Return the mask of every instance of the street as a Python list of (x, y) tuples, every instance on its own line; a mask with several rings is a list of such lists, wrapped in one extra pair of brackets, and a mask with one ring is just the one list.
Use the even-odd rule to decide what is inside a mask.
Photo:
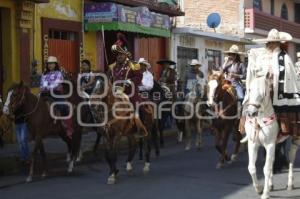
[[(41, 198), (62, 199), (69, 198), (76, 199), (89, 198), (122, 199), (126, 198), (137, 199), (162, 199), (166, 198), (179, 199), (185, 198), (190, 199), (199, 199), (203, 198), (216, 199), (259, 198), (252, 186), (250, 176), (247, 169), (247, 153), (241, 153), (237, 161), (220, 170), (216, 170), (218, 155), (214, 148), (212, 134), (204, 133), (204, 148), (200, 151), (194, 148), (189, 151), (184, 151), (184, 145), (176, 142), (175, 136), (167, 137), (167, 143), (165, 149), (162, 149), (160, 158), (152, 158), (151, 170), (149, 174), (143, 174), (142, 170), (143, 166), (143, 162), (136, 157), (134, 163), (134, 169), (132, 173), (127, 173), (125, 169), (126, 151), (122, 151), (118, 163), (121, 171), (116, 185), (107, 185), (106, 182), (108, 175), (108, 167), (104, 160), (95, 162), (85, 163), (75, 167), (75, 172), (69, 176), (66, 171), (66, 167), (59, 169), (55, 168), (56, 163), (51, 162), (49, 177), (43, 180), (38, 176), (34, 177), (34, 182), (29, 184), (25, 183), (25, 176), (13, 176), (0, 178), (0, 193), (1, 199), (6, 199), (19, 198), (24, 199)], [(296, 169), (295, 174), (295, 190), (291, 192), (285, 190), (287, 179), (287, 173), (275, 175), (274, 179), (275, 191), (271, 192), (271, 198), (283, 198), (296, 199), (300, 199), (300, 182), (299, 173), (300, 169)], [(261, 152), (258, 164), (258, 172), (260, 181), (262, 184), (262, 157)], [(300, 165), (298, 159), (295, 166)], [(57, 143), (63, 145), (62, 141)]]

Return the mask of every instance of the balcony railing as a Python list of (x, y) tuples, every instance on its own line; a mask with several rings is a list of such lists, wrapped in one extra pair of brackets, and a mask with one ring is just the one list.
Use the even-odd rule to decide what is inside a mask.
[(178, 6), (169, 5), (164, 3), (159, 3), (158, 0), (93, 0), (91, 1), (100, 2), (105, 2), (109, 1), (131, 6), (146, 6), (152, 11), (164, 14), (171, 16), (182, 16), (184, 15), (184, 11), (183, 13)]
[(285, 20), (279, 17), (273, 16), (269, 14), (253, 9), (246, 9), (245, 12), (245, 28), (247, 29), (255, 32), (256, 29), (259, 29), (267, 31), (272, 30), (270, 29), (275, 28), (281, 31), (287, 32), (289, 33), (295, 38), (296, 38), (300, 39), (300, 24), (291, 21)]

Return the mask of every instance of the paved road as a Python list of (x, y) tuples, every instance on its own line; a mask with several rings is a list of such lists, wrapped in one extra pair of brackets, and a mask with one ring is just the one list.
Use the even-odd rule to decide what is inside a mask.
[[(56, 169), (52, 167), (50, 176), (46, 179), (42, 180), (37, 177), (35, 182), (28, 184), (23, 182), (24, 178), (19, 176), (15, 176), (0, 178), (0, 198), (3, 199), (32, 199), (36, 198), (51, 199), (114, 199), (199, 199), (243, 199), (247, 198), (251, 199), (260, 198), (254, 192), (247, 169), (247, 153), (242, 153), (238, 161), (220, 170), (215, 169), (218, 157), (213, 145), (212, 135), (204, 134), (205, 143), (204, 148), (200, 151), (194, 149), (185, 153), (183, 144), (177, 144), (174, 137), (170, 137), (162, 153), (161, 157), (153, 159), (151, 172), (145, 176), (142, 171), (143, 161), (135, 160), (135, 167), (133, 172), (129, 174), (125, 172), (125, 157), (123, 154), (119, 160), (121, 171), (117, 185), (106, 185), (106, 181), (108, 172), (108, 168), (105, 162), (96, 162), (87, 164), (83, 164), (77, 167), (74, 174), (70, 176), (66, 174), (65, 169)], [(296, 169), (295, 182), (296, 190), (289, 192), (284, 190), (287, 180), (287, 173), (274, 176), (275, 190), (271, 194), (272, 198), (289, 199), (300, 199), (300, 169)], [(260, 179), (262, 176), (262, 163), (261, 160), (258, 164)], [(298, 160), (297, 165), (300, 165)]]

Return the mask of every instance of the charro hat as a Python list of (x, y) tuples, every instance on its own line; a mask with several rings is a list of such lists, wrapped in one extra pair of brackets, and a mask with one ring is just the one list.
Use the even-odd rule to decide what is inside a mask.
[(177, 63), (173, 61), (168, 59), (162, 59), (158, 61), (157, 60), (157, 64), (165, 64), (174, 65)]
[(47, 60), (47, 63), (58, 63), (58, 61), (56, 57), (54, 56), (49, 56)]
[(238, 46), (236, 45), (232, 45), (229, 49), (228, 51), (224, 51), (225, 54), (241, 54), (239, 55), (244, 54), (246, 53), (240, 51)]
[(263, 39), (256, 39), (252, 41), (259, 43), (278, 42), (283, 42), (290, 41), (294, 38), (288, 33), (284, 32), (280, 32), (276, 29), (272, 29), (268, 34), (268, 37)]
[(143, 64), (147, 66), (148, 70), (149, 69), (151, 68), (151, 64), (144, 58), (140, 58), (138, 62), (139, 64)]
[(201, 64), (197, 59), (193, 59), (190, 64), (190, 66), (201, 66)]

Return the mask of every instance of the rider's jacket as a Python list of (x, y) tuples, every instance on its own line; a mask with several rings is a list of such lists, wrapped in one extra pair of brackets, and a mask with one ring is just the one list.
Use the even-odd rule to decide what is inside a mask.
[[(245, 79), (246, 77), (246, 68), (244, 64), (242, 63), (230, 63), (224, 67), (223, 70), (224, 73), (227, 74), (227, 78), (225, 78), (229, 80), (233, 83), (239, 83), (241, 79)], [(242, 77), (237, 77), (233, 75), (239, 75)]]
[[(114, 82), (116, 82), (116, 85), (121, 87), (125, 93), (125, 94), (129, 95), (130, 101), (133, 103), (134, 107), (136, 103), (142, 101), (139, 95), (139, 89), (138, 87), (141, 83), (143, 76), (139, 65), (137, 64), (133, 64), (131, 61), (127, 60), (122, 64), (118, 64), (114, 63), (109, 66), (110, 71), (113, 83)], [(123, 81), (118, 83), (115, 81), (119, 81), (121, 80)]]

